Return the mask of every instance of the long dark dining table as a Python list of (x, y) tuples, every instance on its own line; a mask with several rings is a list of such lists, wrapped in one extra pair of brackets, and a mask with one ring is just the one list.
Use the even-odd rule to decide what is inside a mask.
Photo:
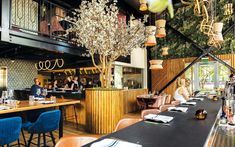
[[(215, 101), (205, 98), (204, 101), (195, 101), (197, 102), (196, 106), (188, 106), (189, 110), (185, 113), (181, 112), (163, 112), (159, 114), (171, 116), (175, 117), (170, 123), (166, 124), (157, 123), (145, 121), (142, 121), (116, 132), (107, 135), (99, 139), (95, 142), (99, 141), (105, 138), (116, 138), (121, 140), (139, 144), (145, 147), (203, 147), (208, 138), (207, 138), (213, 125), (215, 121), (221, 105), (221, 101)], [(195, 111), (198, 109), (205, 109), (208, 113), (206, 120), (195, 120)], [(92, 143), (85, 145), (85, 146), (89, 147)]]
[[(7, 114), (21, 112), (32, 110), (42, 109), (55, 107), (59, 107), (59, 108), (61, 111), (61, 117), (59, 127), (59, 138), (63, 137), (63, 112), (64, 106), (68, 105), (79, 104), (80, 102), (80, 100), (66, 99), (58, 98), (57, 100), (56, 98), (56, 103), (46, 104), (41, 104), (35, 101), (34, 103), (30, 105), (28, 100), (20, 101), (20, 104), (16, 107), (11, 109), (5, 110), (0, 110), (0, 116), (4, 114)], [(48, 99), (47, 99), (45, 100), (50, 100)]]

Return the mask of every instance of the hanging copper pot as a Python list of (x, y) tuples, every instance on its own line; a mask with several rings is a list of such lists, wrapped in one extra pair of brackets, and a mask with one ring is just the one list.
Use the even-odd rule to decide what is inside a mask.
[(59, 22), (59, 17), (57, 16), (53, 16), (51, 19), (51, 32), (56, 35), (62, 35), (66, 33), (65, 31)]

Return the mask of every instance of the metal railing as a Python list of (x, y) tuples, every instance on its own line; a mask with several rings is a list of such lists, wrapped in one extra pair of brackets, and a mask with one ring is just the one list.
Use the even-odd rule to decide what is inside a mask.
[(71, 34), (66, 34), (66, 30), (71, 27), (71, 24), (65, 20), (65, 18), (69, 13), (69, 11), (49, 1), (45, 0), (37, 0), (39, 1), (31, 0), (11, 0), (11, 7), (10, 14), (11, 18), (10, 23), (10, 29), (22, 32), (40, 36), (52, 38), (57, 40), (62, 41), (68, 42), (71, 38)]

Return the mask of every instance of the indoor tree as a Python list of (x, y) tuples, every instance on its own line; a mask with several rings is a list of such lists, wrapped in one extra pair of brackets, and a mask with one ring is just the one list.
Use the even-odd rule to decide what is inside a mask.
[[(131, 24), (130, 22), (127, 23), (125, 19), (118, 17), (119, 13), (119, 10), (117, 6), (117, 1), (103, 0), (93, 0), (89, 1), (82, 1), (79, 9), (76, 9), (73, 13), (73, 17), (66, 18), (73, 24), (73, 27), (68, 30), (68, 32), (72, 32), (76, 35), (73, 39), (77, 44), (85, 47), (91, 56), (92, 61), (94, 65), (100, 72), (100, 76), (101, 84), (103, 88), (107, 88), (111, 87), (110, 81), (112, 64), (115, 60), (121, 56), (126, 56), (130, 54), (132, 50), (143, 45), (146, 37), (145, 31), (145, 27), (141, 20), (133, 20)], [(147, 21), (145, 17), (143, 21)]]

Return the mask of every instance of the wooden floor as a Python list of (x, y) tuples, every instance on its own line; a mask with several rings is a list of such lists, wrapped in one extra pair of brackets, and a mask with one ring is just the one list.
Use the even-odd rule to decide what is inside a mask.
[[(69, 136), (73, 135), (77, 136), (90, 135), (98, 137), (100, 137), (103, 135), (92, 134), (90, 134), (86, 132), (84, 127), (80, 126), (77, 127), (74, 123), (66, 122), (64, 122), (64, 136)], [(124, 118), (140, 118), (140, 112), (136, 112), (134, 113), (130, 113), (125, 115)], [(47, 137), (46, 140), (49, 141), (47, 144), (48, 147), (53, 147), (53, 142), (52, 144), (51, 139), (50, 137)], [(35, 145), (37, 142), (37, 136), (35, 133), (34, 137), (35, 139), (33, 141), (35, 144), (31, 144), (30, 146), (32, 147), (36, 147), (38, 145)], [(29, 140), (30, 134), (26, 131), (24, 131), (25, 137), (27, 142)], [(56, 142), (58, 142), (58, 130), (56, 131), (54, 131), (53, 134), (56, 139)], [(43, 146), (43, 137), (41, 136), (40, 146)], [(24, 144), (24, 142), (21, 134), (20, 139), (20, 143)], [(10, 145), (14, 145), (18, 143), (17, 142), (15, 142)], [(49, 134), (47, 135), (49, 136)], [(102, 134), (104, 135), (106, 134)], [(21, 146), (23, 146), (22, 144)]]

